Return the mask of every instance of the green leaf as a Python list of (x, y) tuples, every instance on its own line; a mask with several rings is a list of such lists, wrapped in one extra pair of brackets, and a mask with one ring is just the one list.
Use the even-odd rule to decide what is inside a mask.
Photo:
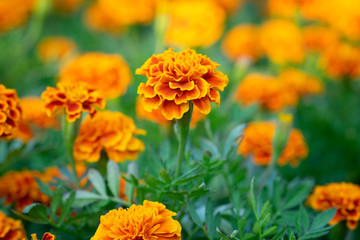
[(57, 188), (52, 199), (52, 200), (50, 204), (50, 221), (55, 217), (56, 213), (61, 205), (62, 203), (62, 199), (63, 191), (61, 187), (60, 187), (58, 188)]
[(220, 153), (217, 146), (212, 142), (208, 140), (203, 138), (202, 140), (201, 138), (201, 146), (203, 150), (203, 152), (209, 152), (211, 155), (211, 159), (215, 159), (220, 157)]
[(296, 240), (296, 238), (293, 232), (292, 232), (289, 238), (289, 240)]
[(171, 183), (171, 179), (168, 173), (165, 168), (161, 168), (160, 173), (161, 178), (166, 181), (166, 182)]
[(206, 204), (205, 214), (205, 218), (208, 234), (209, 232), (209, 235), (212, 239), (216, 237), (216, 227), (214, 215), (214, 211), (213, 204), (210, 197), (208, 197)]
[(218, 227), (216, 227), (216, 230), (219, 235), (220, 235), (221, 239), (222, 240), (230, 240), (227, 236), (222, 233)]
[(203, 228), (203, 224), (198, 215), (196, 212), (196, 211), (193, 205), (189, 199), (186, 200), (188, 210), (191, 218), (197, 226), (201, 228), (201, 229)]
[(94, 169), (90, 169), (88, 175), (90, 181), (98, 193), (103, 196), (107, 196), (105, 183), (103, 178), (100, 173), (96, 170)]
[(165, 139), (160, 146), (160, 155), (161, 159), (165, 162), (169, 160), (170, 159), (171, 151), (171, 145), (169, 139)]
[(200, 174), (196, 174), (196, 175), (185, 178), (179, 178), (173, 181), (174, 186), (175, 185), (179, 185), (186, 184), (193, 181), (194, 180), (202, 177), (206, 174), (204, 173), (198, 173)]
[(303, 227), (305, 233), (309, 228), (309, 217), (307, 212), (304, 206), (302, 205), (301, 204), (299, 211), (299, 222), (300, 222), (302, 227)]
[(229, 135), (225, 141), (224, 147), (224, 151), (223, 155), (226, 160), (232, 149), (237, 147), (240, 143), (241, 137), (243, 135), (243, 131), (246, 126), (245, 124), (240, 124), (242, 125), (239, 125), (232, 130)]
[[(76, 190), (75, 194), (75, 198), (72, 204), (74, 208), (78, 208), (83, 207), (90, 204), (100, 200), (103, 200), (104, 198), (104, 197), (95, 193), (86, 191), (84, 190)], [(67, 198), (68, 196), (68, 195), (64, 197)]]
[(255, 215), (256, 219), (258, 219), (258, 215), (256, 206), (256, 202), (253, 187), (254, 189), (254, 179), (256, 178), (252, 178), (251, 182), (250, 191), (250, 198), (249, 196), (250, 203), (252, 207), (253, 211)]
[(38, 218), (42, 219), (43, 220), (47, 221), (47, 209), (44, 205), (37, 203), (33, 203), (33, 204), (26, 206), (23, 210), (23, 214), (25, 214), (31, 217)]
[(35, 178), (35, 179), (38, 184), (40, 191), (51, 198), (53, 197), (53, 192), (49, 187), (49, 186), (39, 179), (37, 178)]
[(312, 184), (304, 184), (302, 185), (296, 189), (294, 193), (290, 194), (283, 204), (282, 209), (288, 209), (296, 206), (303, 202), (308, 196), (312, 189)]
[(251, 240), (256, 239), (257, 235), (253, 233), (246, 233), (243, 238), (243, 240)]
[(118, 164), (111, 160), (110, 159), (107, 163), (107, 183), (111, 192), (113, 196), (117, 198), (119, 197), (120, 185), (120, 173)]
[(288, 227), (289, 226), (285, 226), (282, 230), (275, 235), (271, 240), (278, 240), (282, 239), (283, 236), (285, 231)]
[(57, 224), (60, 227), (66, 217), (69, 215), (71, 208), (73, 205), (75, 198), (76, 194), (74, 191), (67, 195), (63, 197), (67, 199), (66, 200), (64, 204)]
[(315, 217), (313, 221), (311, 226), (311, 230), (317, 229), (323, 227), (329, 223), (329, 222), (334, 216), (337, 210), (336, 208), (333, 208), (326, 211), (322, 212)]
[(272, 226), (267, 229), (265, 229), (262, 236), (264, 237), (268, 237), (274, 235), (276, 233), (277, 227), (278, 226)]
[(259, 219), (260, 220), (264, 219), (266, 216), (270, 214), (270, 209), (271, 211), (270, 206), (271, 208), (270, 203), (268, 200), (262, 207), (262, 208)]

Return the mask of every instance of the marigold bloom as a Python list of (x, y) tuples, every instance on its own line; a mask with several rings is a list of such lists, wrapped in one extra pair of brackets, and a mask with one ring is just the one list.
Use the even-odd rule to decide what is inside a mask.
[(327, 49), (322, 55), (320, 59), (320, 65), (326, 72), (330, 77), (337, 78), (347, 77), (354, 78), (360, 76), (360, 48), (352, 46), (344, 42), (345, 43), (340, 43), (332, 47)]
[(290, 68), (285, 70), (279, 75), (279, 79), (284, 82), (287, 87), (289, 91), (293, 91), (298, 97), (309, 94), (320, 94), (323, 90), (324, 86), (320, 79), (311, 76), (306, 73), (299, 70), (292, 68)]
[(188, 47), (206, 47), (211, 45), (218, 40), (223, 32), (225, 19), (226, 15), (224, 10), (218, 5), (215, 2), (206, 0), (196, 0), (194, 1), (184, 0), (172, 1), (170, 8), (170, 19), (165, 38), (165, 42), (169, 45), (173, 46)]
[(15, 133), (18, 126), (18, 122), (20, 121), (22, 112), (17, 94), (15, 90), (11, 89), (7, 89), (4, 85), (0, 84), (0, 138), (9, 139), (13, 137)]
[(261, 48), (259, 46), (260, 42), (259, 41), (259, 31), (257, 27), (253, 25), (249, 24), (242, 24), (235, 27), (229, 31), (225, 38), (223, 42), (222, 47), (225, 53), (231, 60), (235, 61), (242, 58), (251, 59), (249, 60), (256, 61), (262, 54)]
[(95, 234), (90, 240), (104, 240), (127, 239), (140, 239), (149, 240), (153, 239), (172, 240), (181, 240), (181, 228), (180, 223), (172, 218), (176, 213), (166, 209), (166, 206), (157, 202), (152, 202), (145, 200), (142, 205), (133, 205), (127, 209), (120, 208), (109, 211), (106, 215), (102, 216), (101, 215), (100, 224)]
[(96, 109), (93, 107), (105, 108), (105, 103), (101, 94), (97, 91), (90, 89), (88, 85), (82, 82), (59, 82), (56, 88), (49, 87), (43, 92), (41, 97), (45, 102), (45, 107), (47, 115), (50, 116), (55, 113), (56, 110), (61, 109), (65, 109), (67, 116), (67, 121), (72, 122), (81, 117), (82, 112), (87, 111), (93, 116), (96, 112)]
[(149, 79), (146, 83), (140, 83), (138, 90), (138, 94), (145, 98), (143, 106), (146, 111), (150, 112), (156, 109), (160, 109), (165, 118), (169, 120), (182, 118), (183, 114), (189, 110), (189, 102), (192, 101), (195, 108), (198, 108), (201, 113), (206, 114), (210, 113), (211, 107), (210, 102), (215, 102), (219, 107), (220, 101), (220, 93), (217, 91), (223, 91), (228, 82), (228, 77), (221, 72), (215, 69), (220, 65), (210, 60), (206, 55), (197, 54), (194, 50), (189, 49), (176, 53), (171, 48), (162, 54), (154, 55), (149, 59), (145, 63), (142, 67), (136, 70), (136, 74), (143, 75)]
[[(41, 240), (54, 240), (56, 239), (55, 235), (52, 234), (48, 232), (44, 233), (44, 234)], [(35, 234), (31, 234), (32, 239), (30, 240), (38, 240), (37, 235)]]
[(346, 221), (347, 227), (352, 230), (356, 228), (360, 219), (360, 186), (355, 184), (342, 182), (343, 183), (331, 183), (327, 185), (323, 186), (316, 186), (313, 191), (313, 193), (309, 196), (307, 200), (307, 204), (314, 209), (318, 211), (324, 211), (331, 208), (336, 207), (337, 211), (335, 215), (328, 224), (333, 225), (341, 221)]
[(309, 25), (311, 26), (306, 26), (303, 30), (304, 43), (307, 50), (313, 51), (316, 52), (322, 52), (329, 48), (332, 48), (339, 42), (340, 38), (339, 34), (331, 28), (317, 25)]
[(131, 75), (129, 67), (126, 61), (121, 56), (114, 54), (91, 53), (80, 56), (67, 66), (62, 69), (60, 77), (60, 82), (83, 82), (88, 84), (92, 88), (99, 92), (108, 99), (116, 98), (126, 92), (127, 88), (131, 81)]
[(33, 9), (36, 2), (35, 0), (1, 0), (0, 3), (0, 33), (9, 30), (22, 24), (27, 20), (31, 13)]
[[(249, 124), (246, 128), (244, 132), (244, 137), (241, 142), (238, 149), (238, 153), (245, 156), (252, 155), (254, 163), (261, 165), (268, 165), (270, 162), (273, 154), (272, 143), (274, 137), (275, 131), (275, 124), (271, 122), (254, 122)], [(292, 165), (297, 165), (299, 162), (299, 160), (306, 158), (308, 154), (308, 148), (306, 144), (305, 140), (301, 132), (297, 129), (293, 129), (290, 133), (289, 138), (287, 144), (285, 148), (282, 152), (279, 158), (277, 163), (280, 165), (284, 165), (288, 163)]]
[(72, 12), (79, 8), (79, 6), (85, 1), (83, 0), (53, 0), (54, 8), (59, 11), (62, 12)]
[(303, 41), (302, 34), (300, 30), (293, 22), (285, 20), (269, 20), (261, 27), (260, 36), (260, 43), (265, 53), (269, 58), (273, 62), (278, 64), (293, 63), (301, 63), (304, 58), (304, 46)]
[(242, 5), (243, 1), (244, 0), (215, 0), (215, 2), (223, 8), (228, 13), (232, 13)]
[(272, 111), (278, 111), (288, 106), (292, 106), (296, 104), (298, 100), (297, 96), (293, 91), (289, 91), (286, 84), (281, 80), (277, 78), (270, 76), (262, 74), (255, 73), (251, 73), (244, 78), (240, 83), (236, 91), (234, 96), (234, 100), (239, 102), (245, 105), (245, 106), (257, 103), (261, 105), (262, 108)]
[(22, 222), (19, 220), (15, 220), (11, 218), (6, 216), (3, 212), (0, 211), (0, 239), (3, 240), (22, 240), (26, 238), (26, 236)]
[(299, 4), (298, 5), (299, 0), (269, 0), (267, 5), (268, 9), (270, 15), (275, 16), (288, 18), (292, 18), (295, 17), (298, 10)]
[(58, 62), (62, 62), (70, 59), (76, 54), (77, 48), (76, 44), (70, 39), (65, 37), (47, 37), (42, 40), (39, 44), (37, 49), (38, 55), (40, 59), (43, 63), (48, 63), (53, 61)]
[(74, 148), (74, 158), (78, 161), (82, 161), (95, 162), (99, 160), (102, 151), (104, 149), (110, 159), (116, 162), (122, 162), (126, 160), (135, 160), (140, 153), (145, 149), (143, 142), (133, 136), (136, 135), (143, 135), (147, 132), (141, 129), (137, 129), (132, 119), (119, 112), (102, 111), (97, 113), (94, 118), (86, 117), (81, 125), (79, 134), (75, 141)]

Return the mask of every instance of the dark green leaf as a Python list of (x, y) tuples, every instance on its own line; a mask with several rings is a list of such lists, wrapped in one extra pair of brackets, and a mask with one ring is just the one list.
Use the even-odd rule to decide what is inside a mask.
[(62, 199), (63, 191), (61, 187), (58, 187), (55, 192), (52, 200), (50, 204), (50, 222), (53, 219), (62, 203)]
[(316, 229), (321, 228), (328, 224), (329, 222), (334, 216), (336, 212), (336, 208), (333, 208), (326, 211), (322, 212), (315, 217), (313, 221), (311, 226), (311, 230), (312, 230)]
[(165, 170), (167, 169), (161, 168), (160, 173), (161, 178), (166, 181), (166, 182), (171, 183), (171, 179), (167, 171)]
[(69, 216), (71, 209), (73, 205), (75, 198), (76, 194), (74, 191), (67, 195), (63, 197), (66, 199), (64, 204), (58, 221), (58, 225), (60, 226), (63, 222), (65, 218)]
[(278, 226), (272, 226), (267, 229), (265, 229), (262, 236), (264, 237), (268, 237), (274, 235), (276, 233), (277, 227)]
[(188, 198), (186, 202), (187, 204), (188, 210), (191, 218), (197, 226), (201, 228), (201, 229), (203, 228), (203, 224), (195, 210), (194, 206)]
[(49, 186), (39, 179), (37, 178), (35, 178), (35, 179), (38, 184), (40, 191), (51, 198), (53, 197), (53, 192), (49, 187)]
[(214, 211), (213, 204), (210, 197), (208, 197), (206, 204), (205, 215), (205, 219), (208, 233), (209, 233), (210, 238), (212, 238), (212, 239), (216, 237), (216, 228), (214, 215)]
[(36, 203), (33, 203), (33, 204), (26, 206), (23, 210), (23, 214), (30, 216), (30, 217), (39, 218), (46, 221), (47, 219), (47, 209), (44, 205)]

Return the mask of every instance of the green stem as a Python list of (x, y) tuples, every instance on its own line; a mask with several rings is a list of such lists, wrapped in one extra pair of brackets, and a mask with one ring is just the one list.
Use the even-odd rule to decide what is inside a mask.
[(101, 151), (101, 155), (99, 160), (98, 163), (98, 169), (102, 176), (105, 176), (106, 174), (107, 168), (107, 164), (109, 159), (105, 151)]
[(73, 179), (77, 188), (80, 188), (79, 180), (77, 174), (75, 165), (75, 161), (73, 157), (73, 147), (75, 139), (77, 135), (78, 130), (80, 123), (80, 119), (77, 120), (73, 123), (68, 122), (65, 114), (62, 119), (62, 131), (63, 137), (65, 144), (65, 149), (67, 157), (67, 158), (72, 169), (73, 175)]
[(193, 107), (193, 105), (191, 101), (189, 104), (189, 111), (185, 113), (181, 119), (177, 119), (176, 121), (178, 128), (179, 144), (178, 148), (177, 161), (176, 174), (175, 176), (176, 178), (180, 176), (182, 165), (183, 160), (184, 160), (186, 144), (187, 142), (189, 132), (191, 119), (192, 115)]

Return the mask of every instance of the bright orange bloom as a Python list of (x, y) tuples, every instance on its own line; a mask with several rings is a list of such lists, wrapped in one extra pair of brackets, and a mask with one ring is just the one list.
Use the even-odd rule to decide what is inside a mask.
[(119, 112), (102, 111), (97, 113), (93, 118), (87, 117), (84, 120), (81, 125), (79, 134), (75, 141), (74, 148), (74, 158), (78, 161), (96, 162), (100, 159), (101, 151), (104, 149), (110, 159), (116, 162), (123, 162), (126, 160), (135, 160), (140, 153), (145, 149), (143, 142), (133, 136), (136, 135), (143, 135), (147, 132), (141, 129), (137, 129), (132, 119)]
[(283, 81), (277, 78), (271, 76), (255, 73), (251, 73), (244, 78), (240, 83), (235, 93), (234, 97), (235, 101), (237, 101), (245, 105), (245, 106), (257, 103), (261, 105), (262, 108), (272, 111), (278, 111), (288, 106), (292, 106), (296, 104), (298, 100), (298, 96), (291, 90), (290, 92), (287, 86)]
[(242, 5), (243, 1), (244, 0), (214, 0), (217, 4), (221, 6), (227, 13), (232, 13)]
[(268, 3), (268, 10), (270, 15), (275, 16), (289, 18), (293, 18), (295, 17), (299, 7), (298, 2), (300, 0), (269, 0)]
[(292, 91), (299, 97), (309, 94), (319, 94), (323, 91), (324, 87), (323, 84), (320, 79), (315, 78), (300, 70), (292, 68), (289, 68), (283, 71), (282, 71), (280, 75), (279, 74), (279, 79), (284, 82), (287, 87), (288, 91)]
[(67, 121), (72, 122), (81, 117), (81, 115), (84, 111), (88, 111), (92, 117), (96, 113), (96, 109), (94, 107), (105, 108), (105, 102), (99, 92), (94, 90), (90, 89), (88, 85), (82, 82), (59, 82), (56, 88), (48, 87), (42, 94), (42, 98), (45, 102), (45, 107), (47, 115), (50, 116), (55, 113), (59, 109), (65, 109), (67, 116)]
[(171, 46), (190, 47), (206, 47), (212, 45), (219, 39), (223, 32), (226, 14), (224, 10), (219, 5), (212, 1), (204, 0), (182, 0), (171, 2), (170, 11), (170, 20), (165, 39), (166, 43)]
[(17, 94), (15, 90), (11, 89), (7, 89), (4, 85), (0, 84), (0, 138), (9, 139), (13, 138), (21, 118), (22, 112)]
[(334, 46), (339, 42), (340, 38), (339, 34), (331, 28), (317, 25), (309, 25), (311, 26), (306, 26), (303, 30), (304, 43), (306, 48), (311, 51), (318, 52), (322, 52), (326, 50), (337, 46)]
[(50, 198), (41, 192), (35, 178), (39, 178), (41, 180), (46, 183), (51, 182), (55, 176), (59, 176), (60, 174), (57, 168), (47, 168), (44, 173), (38, 171), (34, 171), (26, 170), (15, 172), (17, 171), (11, 171), (0, 177), (0, 198), (5, 198), (4, 205), (15, 204), (16, 211), (21, 211), (28, 205), (33, 203), (37, 203), (50, 204)]
[(180, 223), (172, 218), (176, 213), (166, 209), (166, 206), (160, 203), (145, 200), (142, 205), (133, 205), (127, 209), (120, 208), (109, 211), (106, 215), (102, 216), (101, 215), (100, 224), (95, 234), (90, 240), (104, 240), (127, 239), (139, 239), (150, 240), (154, 239), (165, 240), (181, 240), (181, 228)]
[(101, 93), (105, 98), (109, 99), (116, 98), (126, 92), (127, 88), (131, 81), (131, 75), (129, 67), (126, 61), (121, 56), (114, 54), (93, 53), (89, 53), (81, 56), (76, 59), (70, 64), (62, 69), (60, 77), (60, 82), (83, 82), (88, 84), (92, 88)]
[[(44, 234), (41, 240), (55, 240), (56, 238), (56, 236), (48, 232), (44, 233)], [(38, 240), (37, 236), (36, 234), (33, 234), (31, 235), (32, 239), (30, 240)]]
[(343, 183), (331, 183), (327, 185), (323, 186), (316, 186), (314, 189), (312, 194), (308, 197), (307, 202), (308, 205), (317, 211), (324, 211), (334, 207), (336, 207), (337, 211), (335, 215), (328, 224), (333, 225), (341, 221), (346, 221), (347, 227), (352, 230), (356, 229), (358, 222), (360, 219), (360, 186), (355, 184), (342, 182)]
[(354, 78), (360, 76), (360, 48), (358, 47), (352, 46), (344, 42), (336, 45), (332, 47), (327, 49), (322, 55), (320, 59), (320, 65), (330, 77), (337, 78), (347, 77)]
[(21, 240), (26, 239), (26, 236), (22, 222), (19, 220), (15, 220), (11, 218), (6, 216), (3, 212), (0, 211), (0, 239), (3, 240)]
[(58, 62), (60, 62), (65, 61), (70, 59), (76, 54), (77, 48), (76, 44), (70, 39), (69, 39), (65, 37), (47, 37), (42, 40), (39, 44), (37, 49), (38, 55), (41, 61), (45, 63), (48, 63), (53, 61)]
[(300, 30), (293, 22), (285, 20), (269, 20), (263, 24), (260, 33), (260, 43), (265, 53), (269, 58), (273, 62), (278, 64), (293, 63), (301, 63), (304, 58), (304, 46), (303, 41), (302, 34)]
[(59, 11), (62, 12), (72, 12), (79, 8), (79, 6), (85, 1), (83, 0), (53, 0), (54, 8)]
[(219, 107), (220, 101), (220, 95), (219, 91), (223, 91), (228, 82), (228, 77), (221, 72), (215, 69), (220, 65), (210, 60), (206, 55), (197, 54), (194, 50), (187, 49), (177, 53), (173, 52), (173, 49), (169, 49), (162, 54), (154, 55), (149, 59), (145, 63), (142, 67), (136, 70), (136, 74), (147, 76), (148, 81), (139, 85), (138, 90), (138, 94), (145, 98), (143, 106), (146, 111), (151, 112), (155, 109), (160, 109), (164, 117), (169, 120), (182, 118), (183, 114), (189, 110), (189, 102), (192, 101), (195, 108), (198, 108), (201, 113), (206, 114), (210, 113), (211, 107), (210, 102), (215, 102)]
[(242, 58), (251, 59), (249, 60), (256, 61), (262, 55), (262, 51), (259, 45), (260, 44), (259, 39), (259, 31), (257, 27), (253, 25), (249, 24), (242, 24), (238, 25), (229, 31), (225, 38), (223, 42), (222, 47), (225, 53), (231, 60), (235, 61)]
[[(244, 137), (241, 142), (238, 149), (238, 153), (245, 156), (252, 155), (254, 163), (261, 165), (268, 165), (270, 162), (273, 154), (272, 143), (274, 137), (275, 131), (275, 124), (271, 122), (255, 122), (249, 124), (246, 128), (244, 132)], [(282, 152), (279, 158), (277, 163), (280, 165), (284, 165), (288, 163), (292, 165), (297, 165), (299, 162), (299, 160), (306, 158), (308, 154), (308, 147), (302, 134), (299, 130), (293, 129), (290, 133), (289, 138), (287, 144), (285, 148)]]
[(1, 0), (0, 3), (0, 32), (4, 32), (13, 28), (19, 26), (25, 22), (27, 20), (31, 13), (33, 9), (36, 2), (36, 0)]

